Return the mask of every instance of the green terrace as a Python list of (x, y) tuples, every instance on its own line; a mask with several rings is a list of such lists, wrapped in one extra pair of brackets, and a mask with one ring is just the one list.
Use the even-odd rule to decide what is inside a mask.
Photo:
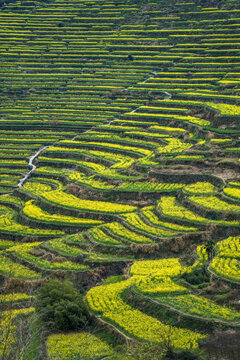
[[(69, 359), (77, 348), (87, 359), (108, 358), (112, 360), (132, 359), (130, 346), (121, 356), (119, 347), (125, 351), (126, 346), (121, 343), (115, 352), (115, 341), (108, 330), (116, 332), (129, 343), (137, 340), (152, 348), (167, 334), (175, 352), (188, 351), (201, 356), (198, 342), (218, 329), (237, 329), (239, 325), (239, 310), (232, 297), (239, 283), (239, 226), (240, 222), (239, 137), (240, 98), (239, 85), (239, 29), (240, 19), (236, 1), (223, 1), (220, 6), (180, 0), (171, 5), (161, 1), (56, 0), (52, 2), (28, 1), (13, 1), (0, 7), (0, 75), (1, 79), (0, 100), (0, 267), (1, 279), (10, 287), (12, 277), (27, 291), (23, 293), (14, 292), (12, 311), (35, 311), (23, 304), (46, 277), (71, 275), (84, 288), (85, 300), (96, 325), (96, 333), (89, 327), (89, 347), (83, 351), (87, 333), (53, 334), (40, 339), (49, 352), (41, 354), (44, 358)], [(7, 290), (0, 298), (6, 307), (9, 295)], [(98, 324), (105, 324), (106, 329), (99, 336)], [(106, 276), (124, 274), (117, 277), (103, 282)], [(102, 340), (106, 331), (109, 338), (107, 346)], [(152, 357), (143, 353), (144, 358)]]

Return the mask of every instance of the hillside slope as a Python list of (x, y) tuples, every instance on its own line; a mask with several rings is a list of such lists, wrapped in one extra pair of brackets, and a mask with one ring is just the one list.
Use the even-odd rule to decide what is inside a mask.
[[(165, 360), (168, 346), (177, 354), (186, 351), (201, 359), (210, 359), (205, 342), (217, 332), (231, 331), (237, 336), (240, 323), (239, 304), (240, 260), (240, 155), (240, 95), (239, 84), (240, 11), (237, 1), (186, 1), (80, 0), (24, 1), (2, 2), (0, 9), (0, 227), (0, 288), (1, 333), (0, 359), (11, 359), (20, 342), (15, 340), (18, 329), (12, 325), (12, 319), (23, 315), (34, 316), (34, 291), (50, 277), (70, 277), (78, 288), (84, 289), (86, 303), (96, 324), (86, 333), (51, 335), (43, 332), (28, 344), (24, 343), (24, 354), (18, 359), (69, 359), (76, 345), (79, 359), (154, 359), (150, 345), (159, 346), (163, 352), (160, 358)], [(116, 346), (116, 341), (144, 344), (137, 355), (124, 344), (122, 354)], [(225, 347), (220, 355), (234, 360), (234, 344), (232, 353)], [(123, 274), (118, 278), (102, 283), (108, 277)], [(11, 337), (5, 329), (10, 323)], [(89, 340), (89, 354), (84, 347)], [(31, 346), (36, 347), (32, 356)]]

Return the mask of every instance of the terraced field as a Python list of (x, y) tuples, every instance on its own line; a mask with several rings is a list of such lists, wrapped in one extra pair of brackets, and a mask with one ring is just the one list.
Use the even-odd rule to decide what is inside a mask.
[[(218, 333), (231, 332), (239, 336), (240, 318), (240, 110), (240, 2), (233, 0), (212, 1), (118, 0), (32, 0), (4, 1), (0, 3), (0, 288), (0, 359), (38, 360), (105, 359), (115, 360), (158, 359), (214, 359), (207, 353), (206, 342)], [(24, 324), (37, 317), (34, 309), (36, 291), (48, 278), (68, 278), (84, 292), (86, 305), (95, 324), (81, 332), (53, 333), (32, 328), (27, 331)], [(233, 351), (221, 359), (235, 360), (234, 345)]]

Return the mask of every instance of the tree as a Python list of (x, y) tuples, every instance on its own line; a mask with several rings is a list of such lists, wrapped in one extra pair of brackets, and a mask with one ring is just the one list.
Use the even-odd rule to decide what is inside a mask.
[(213, 241), (215, 240), (209, 239), (205, 245), (205, 247), (208, 257), (208, 259), (210, 262), (213, 258), (214, 254), (214, 248), (215, 242)]
[(56, 279), (52, 279), (47, 283), (42, 286), (37, 295), (36, 302), (36, 311), (40, 319), (45, 323), (47, 327), (53, 330), (63, 330), (63, 331), (80, 329), (85, 328), (89, 320), (89, 316), (85, 305), (83, 301), (83, 296), (79, 292), (74, 289), (72, 282), (66, 280), (62, 282)]

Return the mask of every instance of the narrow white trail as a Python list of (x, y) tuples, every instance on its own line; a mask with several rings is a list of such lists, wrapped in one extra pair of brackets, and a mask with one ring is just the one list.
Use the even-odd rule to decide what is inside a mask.
[(164, 100), (171, 99), (172, 98), (172, 94), (166, 91), (162, 91), (165, 95), (166, 93), (166, 98), (165, 96)]
[(38, 166), (34, 165), (34, 160), (46, 149), (53, 145), (49, 145), (47, 146), (41, 147), (36, 153), (29, 158), (29, 162), (28, 163), (31, 168), (23, 177), (23, 178), (20, 179), (18, 184), (17, 187), (22, 187), (25, 182), (29, 179), (30, 175), (34, 172), (37, 167)]

